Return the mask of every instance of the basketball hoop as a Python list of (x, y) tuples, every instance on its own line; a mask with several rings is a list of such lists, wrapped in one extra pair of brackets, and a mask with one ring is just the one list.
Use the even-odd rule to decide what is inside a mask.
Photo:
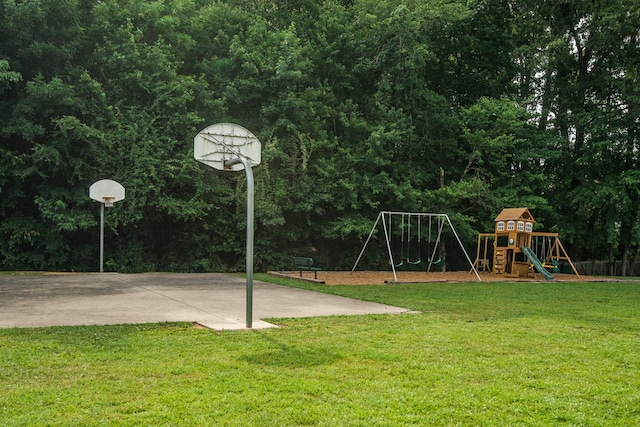
[(230, 123), (219, 123), (207, 127), (196, 135), (194, 139), (194, 159), (218, 170), (231, 170), (238, 171), (244, 169), (247, 179), (247, 215), (246, 264), (247, 291), (246, 300), (246, 325), (248, 329), (252, 328), (253, 307), (254, 217), (254, 183), (252, 167), (261, 164), (261, 143), (250, 131), (241, 126)]
[(104, 207), (113, 207), (115, 202), (124, 200), (125, 196), (125, 188), (119, 183), (115, 181), (107, 179), (103, 179), (92, 184), (89, 188), (89, 197), (94, 200), (101, 203), (100, 208), (100, 272), (103, 272), (104, 233)]
[(114, 196), (104, 196), (106, 197), (102, 197), (103, 202), (105, 207), (112, 207), (114, 206), (115, 198)]
[(119, 182), (106, 179), (95, 182), (89, 189), (89, 197), (94, 200), (103, 204), (107, 207), (113, 207), (114, 203), (125, 199), (125, 189)]
[(244, 157), (248, 162), (251, 167), (261, 164), (261, 144), (257, 137), (248, 130), (239, 125), (231, 123), (219, 123), (207, 127), (196, 135), (194, 139), (194, 158), (198, 161), (208, 165), (219, 170), (226, 170), (241, 171), (245, 168), (242, 163), (236, 160), (240, 157)]

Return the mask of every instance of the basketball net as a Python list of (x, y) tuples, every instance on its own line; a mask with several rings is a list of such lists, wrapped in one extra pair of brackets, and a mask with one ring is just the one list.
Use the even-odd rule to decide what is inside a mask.
[(113, 207), (114, 203), (115, 197), (114, 197), (106, 196), (108, 197), (103, 197), (104, 206), (107, 207)]

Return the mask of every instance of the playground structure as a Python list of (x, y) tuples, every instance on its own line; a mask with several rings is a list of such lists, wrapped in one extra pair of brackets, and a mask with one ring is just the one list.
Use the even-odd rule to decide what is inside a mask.
[[(524, 277), (535, 278), (535, 270), (549, 280), (555, 279), (552, 273), (560, 272), (560, 262), (568, 264), (575, 275), (579, 275), (576, 269), (558, 237), (558, 233), (538, 232), (533, 232), (533, 225), (535, 221), (527, 208), (506, 208), (495, 219), (495, 233), (479, 233), (477, 243), (476, 258), (473, 264), (476, 271), (488, 271), (494, 274), (506, 277)], [(489, 262), (490, 251), (489, 240), (493, 240), (493, 250), (492, 263)]]
[[(444, 261), (440, 258), (436, 258), (444, 227), (448, 226), (458, 243), (478, 281), (482, 281), (475, 267), (465, 249), (447, 214), (442, 214), (410, 212), (381, 211), (378, 216), (351, 271), (354, 272), (368, 244), (381, 222), (384, 231), (386, 247), (388, 252), (389, 259), (395, 282), (399, 281), (395, 269), (407, 265), (426, 265), (426, 272), (430, 272), (432, 267)], [(392, 247), (393, 236), (398, 234), (397, 228), (399, 228), (400, 240), (400, 254), (394, 254)], [(427, 242), (428, 248), (428, 257), (424, 259), (422, 255), (423, 237), (424, 233), (429, 233)], [(437, 234), (432, 246), (432, 233)], [(412, 252), (412, 242), (415, 235), (415, 246)], [(394, 228), (393, 218), (396, 218), (396, 227)]]

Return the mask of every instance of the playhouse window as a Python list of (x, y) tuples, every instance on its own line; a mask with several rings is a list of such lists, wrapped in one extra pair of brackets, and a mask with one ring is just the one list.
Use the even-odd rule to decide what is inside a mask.
[(515, 222), (513, 221), (508, 221), (507, 224), (507, 230), (509, 231), (513, 231), (515, 228)]
[(497, 224), (497, 231), (504, 231), (504, 225), (505, 227), (504, 221), (499, 221)]
[(525, 229), (525, 225), (523, 221), (518, 221), (517, 226), (517, 230), (520, 231), (524, 231)]
[(527, 222), (525, 226), (525, 231), (528, 232), (532, 232), (533, 224), (531, 222)]

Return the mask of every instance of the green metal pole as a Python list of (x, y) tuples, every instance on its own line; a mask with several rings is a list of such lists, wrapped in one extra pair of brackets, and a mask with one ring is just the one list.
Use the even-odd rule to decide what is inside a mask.
[(246, 242), (246, 326), (248, 329), (252, 328), (253, 306), (253, 274), (254, 252), (254, 180), (250, 162), (245, 158), (241, 156), (224, 162), (225, 167), (230, 167), (238, 163), (242, 163), (244, 167), (247, 179), (247, 219)]
[(100, 243), (99, 266), (99, 270), (102, 274), (103, 270), (104, 248), (104, 203), (101, 203), (100, 214)]

